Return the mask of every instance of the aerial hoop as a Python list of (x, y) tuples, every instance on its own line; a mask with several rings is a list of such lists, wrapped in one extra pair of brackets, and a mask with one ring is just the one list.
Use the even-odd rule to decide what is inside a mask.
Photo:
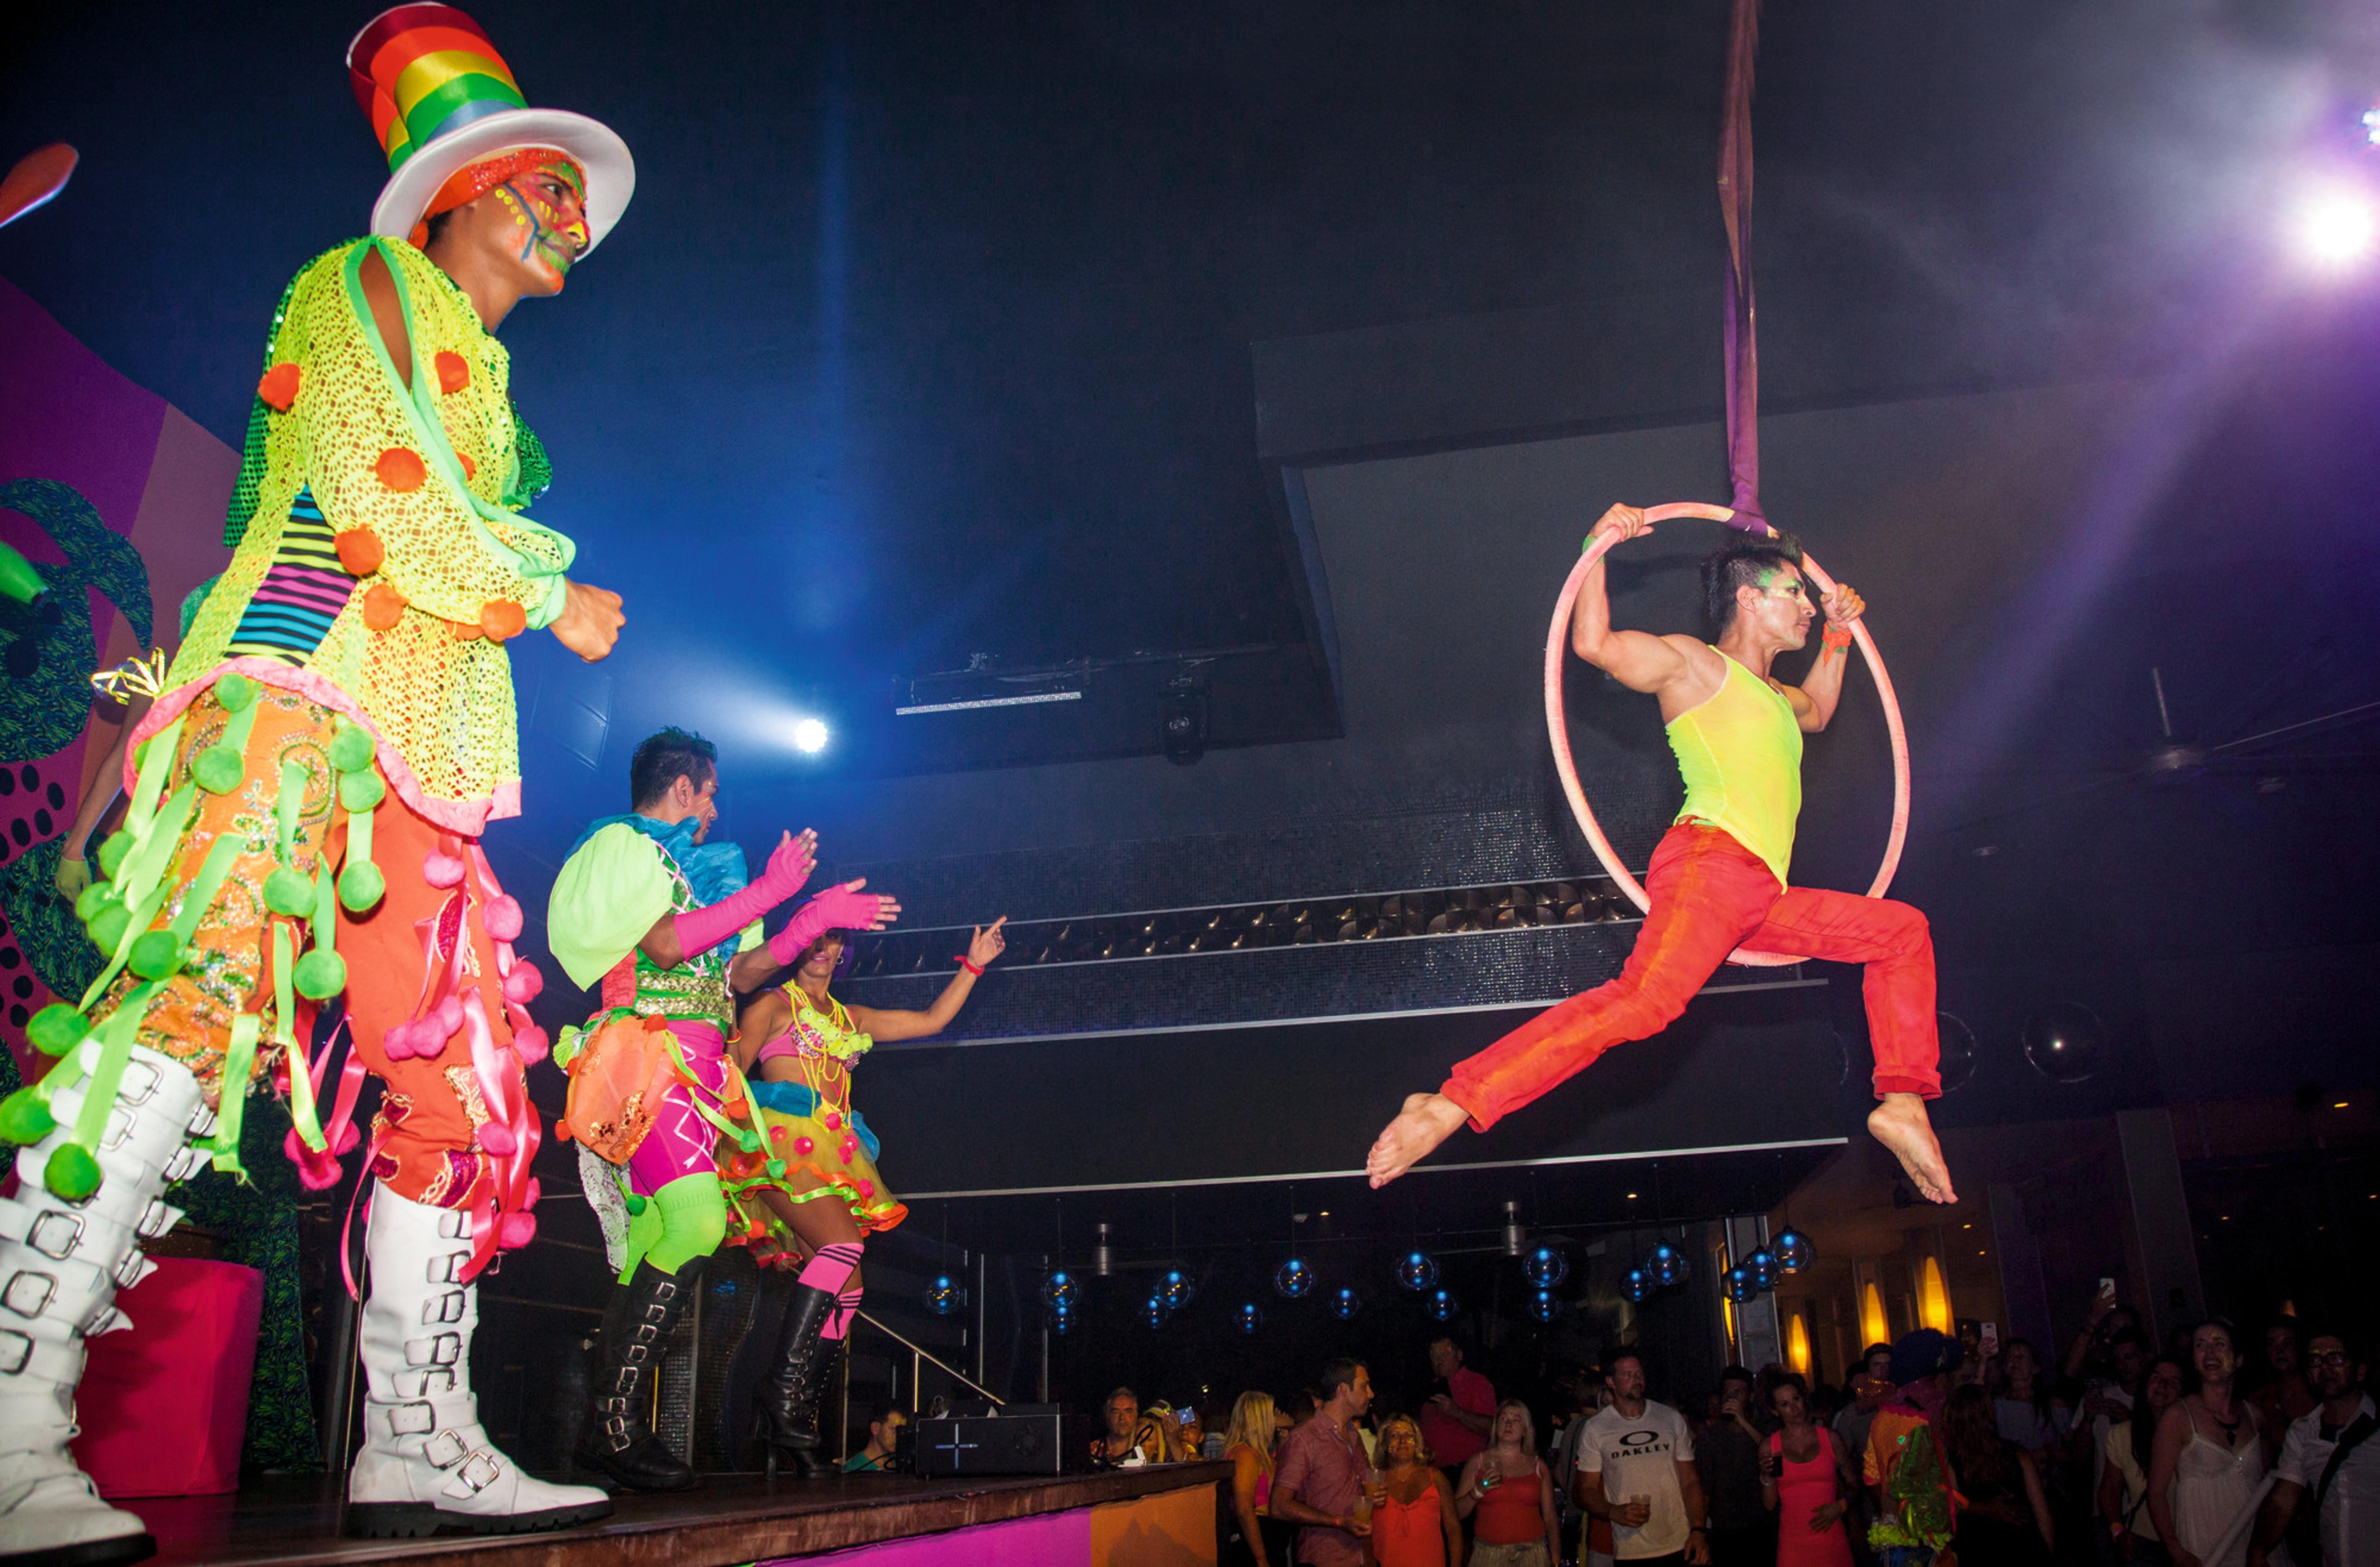
[[(1559, 776), (1574, 817), (1605, 871), (1642, 912), (1649, 910), (1649, 895), (1621, 861), (1598, 825), (1579, 780), (1569, 741), (1563, 686), (1564, 662), (1575, 601), (1586, 573), (1611, 548), (1612, 537), (1604, 534), (1583, 553), (1560, 593), (1548, 639), (1545, 662), (1545, 698), (1548, 727)], [(1866, 895), (1880, 898), (1892, 882), (1904, 844), (1910, 811), (1911, 785), (1907, 742), (1902, 717), (1889, 676), (1864, 621), (1854, 621), (1850, 627), (1877, 689), (1888, 725), (1892, 752), (1895, 793), (1892, 821), (1882, 862)], [(1722, 522), (1763, 537), (1774, 532), (1759, 521), (1739, 522), (1732, 508), (1684, 502), (1648, 508), (1645, 515), (1650, 524), (1687, 516)], [(1802, 957), (1739, 949), (1727, 961), (1745, 966), (1779, 966), (1804, 961)], [(1824, 591), (1835, 589), (1835, 581), (1805, 553), (1801, 565)]]

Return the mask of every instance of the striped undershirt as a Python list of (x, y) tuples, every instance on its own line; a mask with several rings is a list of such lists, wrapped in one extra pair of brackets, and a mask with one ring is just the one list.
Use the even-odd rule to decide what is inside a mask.
[(225, 649), (225, 657), (262, 656), (293, 665), (303, 664), (319, 646), (358, 584), (340, 564), (332, 529), (308, 489), (301, 489), (296, 497), (273, 558)]

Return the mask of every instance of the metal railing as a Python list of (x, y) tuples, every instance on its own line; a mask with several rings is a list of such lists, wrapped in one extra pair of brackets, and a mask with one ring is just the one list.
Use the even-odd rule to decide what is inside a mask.
[[(867, 1325), (909, 1351), (910, 1361), (909, 1408), (913, 1416), (919, 1413), (922, 1366), (929, 1363), (1000, 1408), (1007, 1402), (921, 1346), (862, 1310), (855, 1313), (856, 1321)], [(838, 1463), (848, 1457), (850, 1382), (852, 1359), (848, 1345), (842, 1362), (838, 1427)]]

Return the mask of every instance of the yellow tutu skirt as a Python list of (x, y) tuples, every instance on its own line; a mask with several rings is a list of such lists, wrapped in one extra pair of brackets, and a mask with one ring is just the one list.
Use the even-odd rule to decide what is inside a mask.
[(795, 1204), (833, 1200), (847, 1209), (863, 1235), (891, 1229), (905, 1221), (908, 1210), (887, 1190), (875, 1164), (880, 1144), (858, 1113), (828, 1104), (803, 1084), (752, 1081), (747, 1086), (752, 1127), (760, 1136), (761, 1151), (750, 1152), (723, 1137), (717, 1151), (722, 1179), (735, 1218), (727, 1242), (750, 1247), (757, 1264), (771, 1267), (795, 1256), (799, 1248), (794, 1233), (760, 1197), (771, 1189)]

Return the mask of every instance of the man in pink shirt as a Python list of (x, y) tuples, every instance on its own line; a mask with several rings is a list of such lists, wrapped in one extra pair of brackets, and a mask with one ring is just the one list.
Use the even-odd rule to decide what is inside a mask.
[(1366, 1368), (1358, 1361), (1340, 1357), (1324, 1366), (1321, 1383), (1328, 1399), (1312, 1417), (1292, 1430), (1282, 1444), (1268, 1508), (1274, 1518), (1303, 1525), (1297, 1537), (1294, 1560), (1307, 1567), (1360, 1567), (1366, 1556), (1362, 1538), (1370, 1532), (1366, 1495), (1370, 1461), (1354, 1423), (1368, 1407), (1373, 1395)]
[(1432, 1340), (1427, 1352), (1433, 1374), (1445, 1387), (1431, 1395), (1419, 1415), (1419, 1426), (1434, 1464), (1458, 1477), (1467, 1461), (1483, 1451), (1498, 1403), (1497, 1393), (1488, 1378), (1464, 1367), (1463, 1350), (1450, 1335)]

